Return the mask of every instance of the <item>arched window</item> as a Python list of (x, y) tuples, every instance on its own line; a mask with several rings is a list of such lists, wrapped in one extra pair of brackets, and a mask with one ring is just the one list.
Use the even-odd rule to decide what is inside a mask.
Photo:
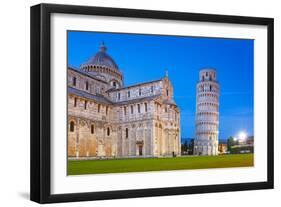
[(73, 77), (72, 82), (73, 80), (73, 86), (76, 86), (76, 77)]
[(98, 104), (98, 114), (100, 111), (100, 104)]
[(89, 88), (89, 84), (87, 80), (86, 82), (86, 86), (85, 87), (87, 91)]
[(92, 123), (91, 128), (91, 134), (94, 134), (94, 125)]
[(134, 113), (133, 106), (132, 104), (131, 106), (131, 114), (133, 114)]
[(140, 104), (137, 105), (138, 109), (138, 113), (140, 113)]
[(153, 93), (154, 89), (152, 85), (151, 88), (151, 93)]
[(118, 93), (118, 100), (120, 100), (120, 93)]
[(74, 129), (75, 125), (74, 121), (71, 121), (70, 124), (70, 132), (74, 132)]
[(166, 95), (169, 96), (169, 91), (170, 90), (166, 89)]
[(126, 130), (126, 138), (128, 138), (128, 133), (129, 135), (128, 128), (126, 128), (125, 132)]
[(116, 86), (116, 82), (114, 80), (113, 85), (115, 88)]
[(139, 96), (141, 96), (141, 88), (139, 88)]
[(110, 128), (108, 126), (107, 131), (107, 136), (110, 136)]
[(147, 103), (145, 103), (145, 112), (147, 112)]
[(126, 115), (127, 114), (126, 105), (124, 108), (124, 115)]
[(130, 98), (130, 91), (128, 91), (127, 94), (128, 98)]
[(87, 108), (87, 103), (88, 103), (85, 99), (84, 106), (85, 111)]
[(106, 115), (108, 115), (108, 106), (106, 106)]
[(77, 105), (77, 98), (75, 96), (74, 101), (74, 107), (78, 106)]

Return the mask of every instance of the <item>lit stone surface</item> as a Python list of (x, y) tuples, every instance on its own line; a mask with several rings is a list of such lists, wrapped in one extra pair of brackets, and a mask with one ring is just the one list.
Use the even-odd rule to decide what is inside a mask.
[(196, 114), (196, 136), (194, 146), (194, 155), (217, 155), (218, 153), (219, 116), (219, 85), (216, 79), (216, 71), (213, 69), (204, 69), (200, 71), (199, 77), (199, 81), (197, 84)]
[(105, 54), (106, 48), (102, 45), (100, 51), (86, 63), (81, 65), (80, 71), (78, 70), (68, 67), (68, 158), (89, 158), (112, 157), (135, 157), (139, 156), (154, 157), (180, 155), (180, 112), (173, 98), (173, 87), (170, 80), (166, 77), (154, 81), (123, 87), (123, 75), (120, 71), (117, 65), (109, 55)]

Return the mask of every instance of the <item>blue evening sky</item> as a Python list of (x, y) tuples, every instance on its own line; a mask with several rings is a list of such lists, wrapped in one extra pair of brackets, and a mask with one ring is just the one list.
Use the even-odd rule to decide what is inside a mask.
[(77, 68), (86, 61), (98, 51), (100, 43), (104, 41), (107, 48), (107, 52), (115, 61), (123, 73), (125, 85), (130, 85), (162, 78), (165, 74), (165, 70), (168, 70), (169, 78), (172, 82), (174, 87), (174, 98), (180, 109), (181, 113), (181, 122), (182, 138), (186, 138), (195, 137), (196, 84), (199, 78), (199, 70), (205, 67), (211, 67), (216, 69), (217, 73), (217, 78), (221, 89), (219, 113), (220, 111), (219, 136), (220, 139), (225, 139), (231, 136), (236, 136), (241, 130), (253, 136), (253, 111), (254, 107), (253, 98), (253, 62), (254, 40), (192, 37), (148, 35), (134, 34), (118, 34), (110, 33), (90, 32), (68, 31), (68, 65)]

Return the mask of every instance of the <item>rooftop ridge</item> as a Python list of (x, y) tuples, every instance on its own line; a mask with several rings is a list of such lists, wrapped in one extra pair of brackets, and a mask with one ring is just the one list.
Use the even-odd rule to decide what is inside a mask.
[(71, 66), (68, 66), (68, 69), (79, 73), (82, 75), (88, 76), (89, 77), (93, 79), (107, 84), (107, 82), (103, 80), (97, 78), (89, 73), (87, 73), (81, 70)]

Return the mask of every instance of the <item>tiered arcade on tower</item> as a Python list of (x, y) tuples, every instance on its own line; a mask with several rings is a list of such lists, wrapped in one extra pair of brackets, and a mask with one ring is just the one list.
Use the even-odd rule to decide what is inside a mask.
[(217, 155), (218, 153), (219, 116), (219, 84), (216, 79), (216, 70), (207, 68), (200, 71), (199, 76), (199, 81), (196, 88), (197, 92), (196, 105), (196, 136), (194, 146), (194, 155)]

